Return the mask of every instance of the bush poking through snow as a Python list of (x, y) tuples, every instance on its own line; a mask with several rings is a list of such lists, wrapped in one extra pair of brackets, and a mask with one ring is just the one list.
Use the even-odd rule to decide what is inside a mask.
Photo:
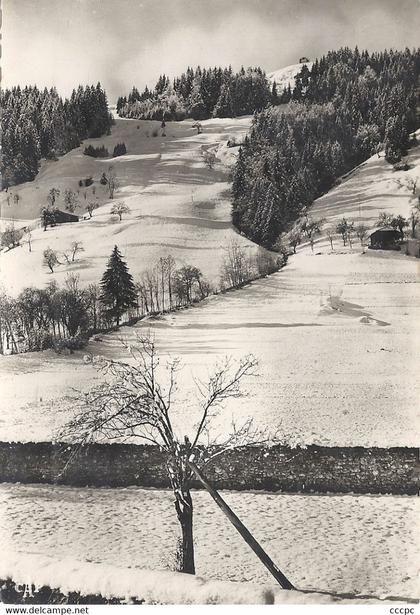
[(216, 156), (214, 152), (212, 151), (207, 150), (202, 153), (203, 160), (208, 169), (212, 170), (214, 167), (216, 163)]

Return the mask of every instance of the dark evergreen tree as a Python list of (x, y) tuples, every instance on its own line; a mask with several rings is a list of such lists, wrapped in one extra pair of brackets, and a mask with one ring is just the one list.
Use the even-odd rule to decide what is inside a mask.
[(128, 309), (137, 305), (137, 295), (133, 279), (124, 260), (116, 245), (108, 262), (107, 268), (102, 277), (101, 284), (101, 291), (100, 300), (105, 307), (105, 312), (110, 318), (115, 319), (117, 327), (119, 326), (121, 317)]
[(258, 67), (251, 67), (246, 70), (242, 67), (238, 73), (234, 73), (231, 68), (223, 69), (219, 67), (205, 69), (188, 67), (187, 71), (180, 76), (174, 79), (172, 85), (165, 75), (160, 76), (153, 92), (146, 88), (141, 95), (135, 87), (128, 98), (122, 97), (118, 98), (117, 111), (121, 117), (162, 120), (163, 115), (166, 120), (178, 120), (183, 119), (187, 116), (197, 119), (206, 119), (212, 117), (233, 117), (238, 115), (251, 114), (264, 108), (272, 101), (272, 93), (270, 85), (263, 70)]
[[(397, 162), (409, 147), (409, 135), (420, 123), (416, 110), (420, 71), (420, 50), (388, 51), (372, 54), (344, 48), (328, 54), (314, 63), (311, 70), (305, 65), (296, 78), (296, 88), (285, 90), (280, 98), (281, 103), (294, 99), (286, 108), (270, 107), (255, 115), (248, 144), (239, 155), (232, 176), (232, 220), (238, 229), (252, 239), (269, 247), (276, 239), (276, 234), (289, 229), (291, 224), (313, 200), (331, 188), (336, 178), (373, 154), (383, 145), (388, 162)], [(260, 77), (257, 69), (252, 73), (241, 71), (235, 82), (232, 76), (229, 82), (235, 105), (242, 111), (244, 84), (249, 77), (254, 84)], [(263, 89), (257, 87), (258, 96), (262, 96), (258, 104), (263, 104)]]
[(106, 95), (99, 83), (98, 85), (74, 90), (70, 98), (63, 101), (59, 96), (55, 88), (40, 90), (35, 86), (17, 87), (1, 92), (0, 102), (2, 110), (2, 143), (1, 171), (5, 187), (26, 181), (31, 181), (37, 175), (40, 158), (55, 159), (59, 156), (80, 145), (80, 141), (87, 137), (98, 137), (109, 132), (112, 121), (107, 105)]

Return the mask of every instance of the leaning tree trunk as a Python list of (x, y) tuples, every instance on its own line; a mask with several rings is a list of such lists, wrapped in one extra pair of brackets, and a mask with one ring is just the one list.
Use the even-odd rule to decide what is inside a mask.
[(180, 564), (180, 572), (192, 574), (195, 574), (194, 550), (193, 533), (193, 505), (191, 495), (189, 490), (186, 490), (181, 493), (177, 491), (175, 494), (175, 506), (179, 522), (181, 526), (182, 534), (182, 541), (179, 566)]

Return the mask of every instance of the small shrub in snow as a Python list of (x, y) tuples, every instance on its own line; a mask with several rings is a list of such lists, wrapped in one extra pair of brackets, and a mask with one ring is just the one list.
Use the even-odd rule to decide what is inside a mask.
[(203, 160), (208, 169), (213, 169), (216, 162), (216, 156), (214, 152), (210, 151), (206, 151), (202, 153)]
[(395, 165), (394, 163), (393, 170), (396, 171), (408, 171), (410, 167), (407, 161), (403, 160), (399, 162), (398, 161)]
[(86, 337), (80, 336), (75, 336), (70, 338), (60, 340), (56, 340), (53, 345), (55, 352), (58, 354), (66, 353), (67, 350), (70, 355), (76, 350), (79, 350), (85, 347), (88, 341)]

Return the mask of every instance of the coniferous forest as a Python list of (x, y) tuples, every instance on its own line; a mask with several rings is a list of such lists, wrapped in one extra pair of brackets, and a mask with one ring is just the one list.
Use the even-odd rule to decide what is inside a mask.
[(106, 93), (98, 82), (97, 86), (80, 86), (73, 91), (69, 99), (62, 99), (55, 88), (40, 90), (35, 86), (17, 87), (3, 91), (1, 95), (2, 121), (2, 146), (1, 169), (3, 188), (34, 179), (37, 174), (41, 158), (53, 159), (79, 146), (83, 139), (99, 137), (109, 132), (113, 121), (108, 109)]
[(230, 68), (213, 67), (208, 69), (197, 67), (195, 70), (189, 67), (186, 72), (172, 81), (165, 75), (160, 76), (153, 91), (146, 88), (141, 94), (135, 86), (128, 96), (120, 97), (117, 103), (117, 112), (122, 117), (157, 120), (181, 120), (187, 117), (200, 120), (216, 117), (234, 117), (250, 114), (263, 109), (270, 103), (278, 103), (276, 87), (270, 86), (264, 71), (259, 67), (244, 69), (243, 66), (237, 74)]
[(240, 149), (233, 175), (232, 194), (233, 198), (232, 217), (234, 225), (246, 236), (267, 247), (271, 247), (278, 238), (313, 200), (328, 190), (339, 176), (377, 152), (384, 150), (387, 162), (396, 163), (405, 155), (409, 146), (410, 135), (419, 125), (418, 109), (419, 97), (420, 51), (387, 51), (372, 54), (344, 48), (326, 55), (313, 63), (311, 71), (305, 64), (296, 78), (296, 87), (281, 94), (282, 102), (290, 101), (290, 105), (278, 107), (271, 106), (256, 115), (250, 135)]

